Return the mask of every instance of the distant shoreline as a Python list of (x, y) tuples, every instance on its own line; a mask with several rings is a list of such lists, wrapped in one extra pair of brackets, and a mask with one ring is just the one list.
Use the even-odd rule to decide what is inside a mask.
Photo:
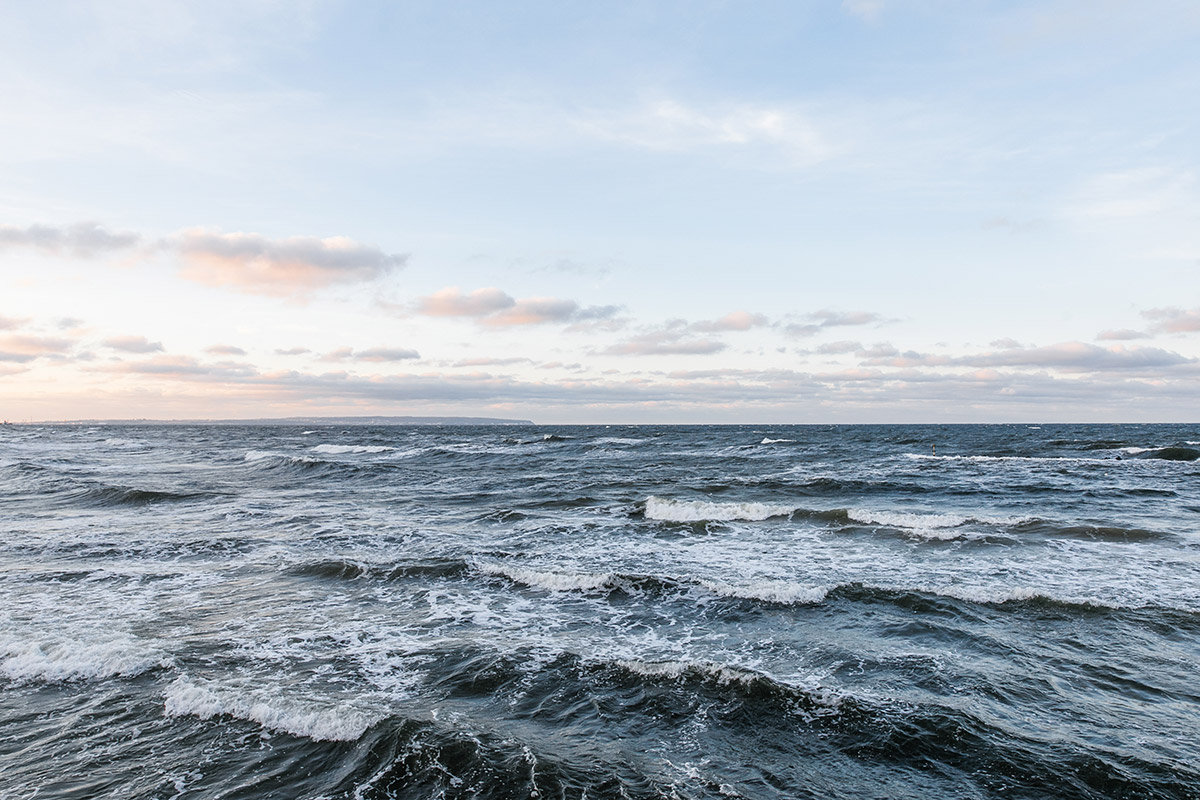
[(366, 426), (371, 425), (484, 425), (507, 426), (531, 426), (535, 424), (532, 420), (482, 417), (438, 416), (342, 416), (336, 417), (302, 417), (223, 419), (105, 419), (49, 420), (30, 422), (14, 422), (10, 424), (67, 425), (188, 425), (196, 424), (217, 425), (344, 425)]

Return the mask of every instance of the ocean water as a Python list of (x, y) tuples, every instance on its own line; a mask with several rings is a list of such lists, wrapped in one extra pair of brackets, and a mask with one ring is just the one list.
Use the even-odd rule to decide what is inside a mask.
[(112, 426), (5, 426), (0, 438), (0, 799), (39, 798), (1200, 798), (1200, 460), (1200, 426), (1135, 425), (571, 427)]

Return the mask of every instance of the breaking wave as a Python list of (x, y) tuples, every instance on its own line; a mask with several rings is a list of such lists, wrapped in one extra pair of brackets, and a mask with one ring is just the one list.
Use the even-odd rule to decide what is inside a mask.
[(164, 710), (168, 716), (192, 716), (202, 719), (227, 716), (257, 723), (265, 728), (319, 741), (353, 741), (358, 739), (372, 726), (385, 717), (381, 714), (374, 714), (353, 708), (324, 705), (282, 698), (277, 692), (255, 691), (219, 687), (205, 682), (195, 682), (181, 676), (168, 687), (164, 696)]

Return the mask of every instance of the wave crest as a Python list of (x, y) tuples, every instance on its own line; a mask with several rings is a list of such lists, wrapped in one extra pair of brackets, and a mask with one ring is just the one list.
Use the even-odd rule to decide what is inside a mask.
[(256, 693), (214, 687), (210, 684), (193, 682), (181, 676), (168, 687), (164, 696), (164, 709), (168, 716), (194, 716), (204, 720), (219, 716), (229, 716), (257, 723), (265, 728), (308, 738), (317, 741), (355, 741), (385, 716), (347, 707), (322, 707), (298, 701), (283, 699), (274, 694), (268, 698)]

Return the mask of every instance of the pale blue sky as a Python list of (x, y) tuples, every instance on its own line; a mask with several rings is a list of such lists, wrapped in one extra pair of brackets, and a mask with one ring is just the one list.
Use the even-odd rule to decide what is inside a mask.
[(242, 416), (324, 413), (480, 413), (561, 422), (1132, 420), (1194, 419), (1200, 387), (1200, 4), (1189, 2), (850, 0), (846, 2), (539, 3), (111, 2), (0, 3), (0, 415), (12, 418)]

